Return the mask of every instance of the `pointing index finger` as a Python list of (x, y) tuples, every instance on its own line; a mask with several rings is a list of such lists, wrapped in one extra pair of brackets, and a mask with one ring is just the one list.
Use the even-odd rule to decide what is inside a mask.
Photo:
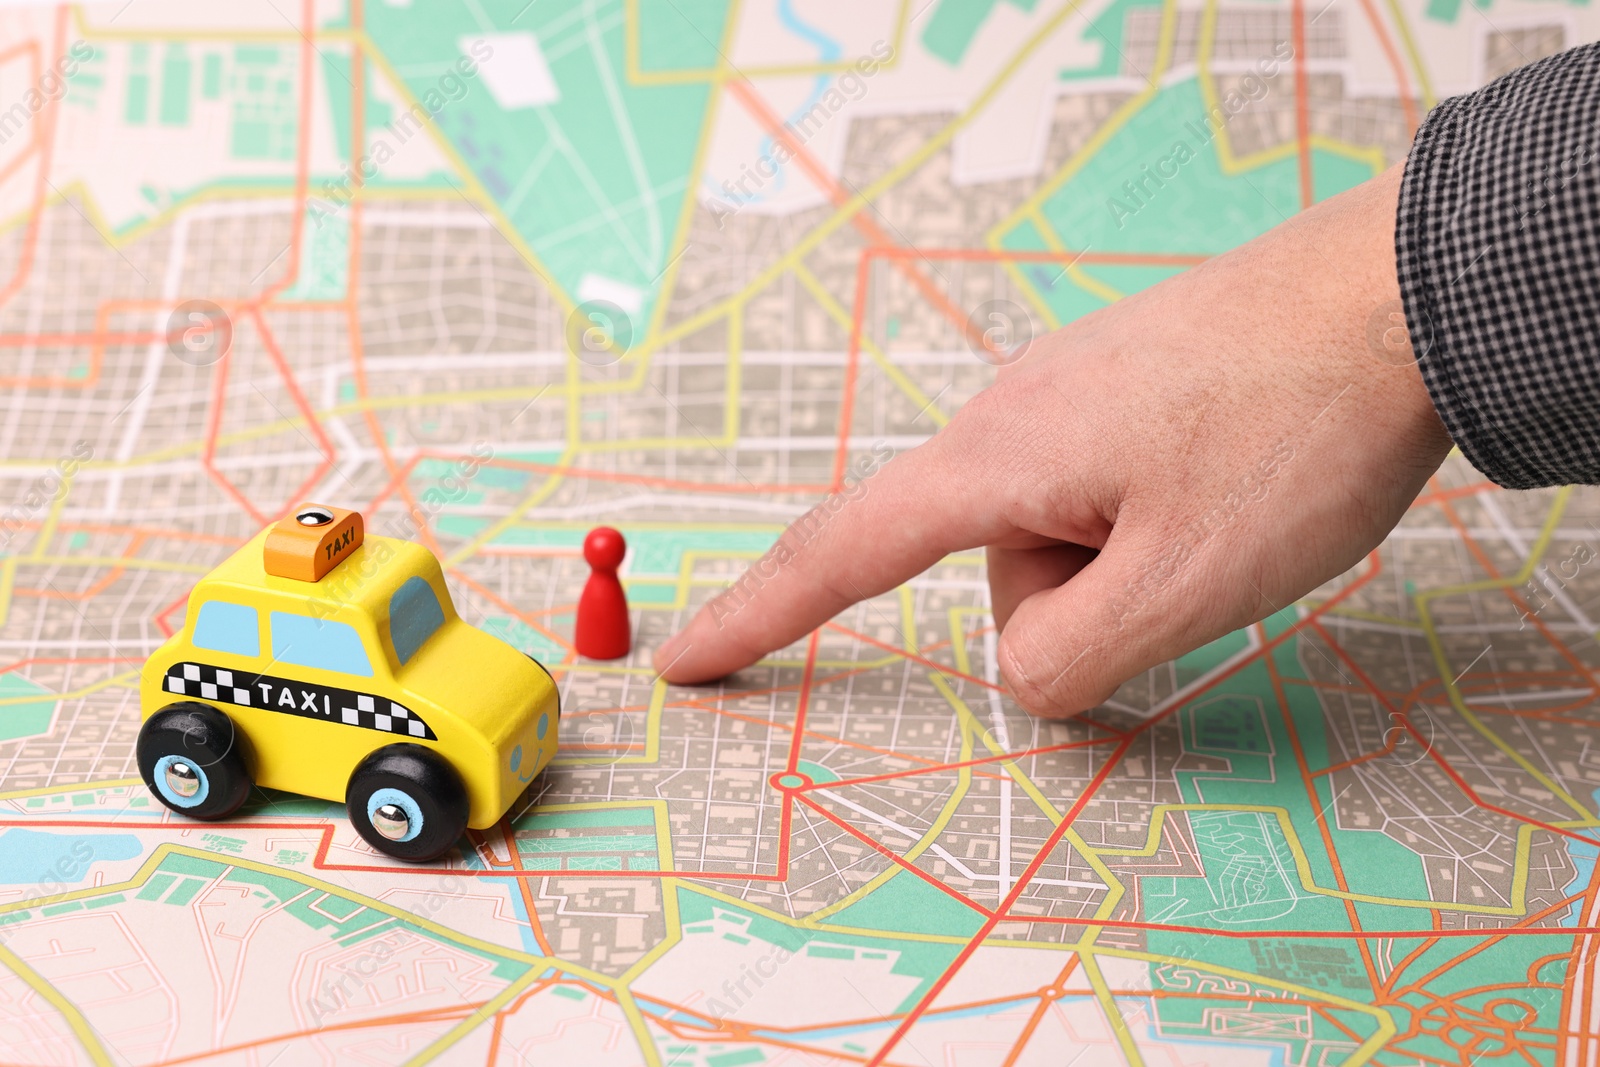
[(721, 678), (800, 638), (852, 604), (888, 591), (951, 553), (993, 540), (997, 519), (985, 513), (966, 479), (949, 462), (948, 449), (936, 438), (887, 462), (879, 471), (828, 497), (789, 526), (769, 551), (730, 586), (702, 607), (690, 624), (658, 648), (653, 659), (665, 680), (677, 684), (689, 684)]

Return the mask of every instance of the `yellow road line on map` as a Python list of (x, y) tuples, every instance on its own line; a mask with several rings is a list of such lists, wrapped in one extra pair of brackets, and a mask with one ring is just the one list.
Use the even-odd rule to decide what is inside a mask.
[[(471, 538), (445, 559), (444, 565), (447, 570), (477, 553), (478, 549), (521, 521), (525, 514), (551, 496), (562, 485), (563, 477), (557, 473), (546, 476), (542, 485), (528, 494), (503, 516)], [(578, 387), (582, 364), (575, 355), (565, 362), (566, 390), (565, 423), (566, 445), (555, 466), (565, 467), (571, 464), (576, 454), (576, 442), (580, 441), (582, 409), (579, 400)]]
[[(1096, 966), (1090, 974), (1091, 949), (1104, 928), (1099, 926), (1086, 926), (1073, 947), (1079, 954), (1092, 988), (1130, 1063), (1140, 1063), (1139, 1054), (1132, 1037), (1115, 1006), (1114, 998)], [(1108, 918), (1114, 911), (1127, 890), (1122, 882), (1088, 842), (1072, 826), (1063, 832), (1063, 840), (1080, 855), (1107, 887), (1106, 895), (1094, 912), (1094, 918)], [(1054, 825), (1059, 825), (1064, 817), (1014, 760), (1001, 760), (1001, 765)], [(951, 636), (958, 663), (966, 674), (973, 674), (964, 638), (963, 613), (981, 616), (991, 614), (983, 609), (954, 609), (950, 613)], [(983, 729), (971, 709), (940, 678), (935, 683), (960, 716), (971, 721), (980, 728), (983, 741), (992, 754), (1001, 755), (1004, 750), (988, 730)], [(1019, 917), (1011, 921), (1025, 923), (1027, 918)]]
[[(971, 941), (970, 937), (959, 935), (931, 934), (871, 929), (843, 924), (814, 922), (814, 915), (798, 918), (730, 895), (702, 883), (674, 878), (670, 879), (678, 888), (769, 920), (788, 928), (813, 933), (828, 933), (894, 941), (962, 946)], [(1065, 950), (1068, 946), (1057, 943), (1020, 942), (1007, 939), (988, 939), (983, 943), (1046, 949)]]
[[(640, 356), (647, 356), (657, 348), (689, 334), (741, 306), (803, 260), (829, 236), (870, 204), (872, 199), (898, 184), (943, 149), (988, 106), (1026, 61), (1065, 21), (1079, 7), (1079, 0), (1067, 0), (1057, 12), (1044, 22), (995, 74), (964, 111), (903, 160), (867, 186), (796, 242), (779, 258), (765, 268), (741, 291), (716, 303), (669, 329), (641, 348)], [(641, 372), (646, 360), (640, 359)]]
[[(626, 381), (587, 387), (584, 392), (621, 392), (638, 390), (648, 372), (649, 356), (664, 345), (688, 335), (739, 308), (798, 263), (877, 196), (900, 182), (939, 152), (982, 112), (1034, 52), (1077, 10), (1078, 0), (1069, 0), (1016, 51), (973, 100), (969, 107), (917, 150), (855, 196), (787, 250), (738, 293), (647, 339), (629, 356), (637, 361), (633, 372)], [(428, 397), (369, 398), (316, 413), (318, 418), (434, 402), (468, 403), (534, 396), (539, 388), (485, 390)], [(573, 305), (565, 293), (555, 286), (527, 246), (491, 202), (486, 208), (498, 218), (497, 227), (541, 278), (551, 285), (556, 301), (569, 313)], [(88, 464), (84, 467), (131, 469), (153, 462), (195, 454), (204, 447), (198, 440), (119, 462)], [(364, 33), (361, 39), (364, 50), (401, 95), (402, 103), (414, 102), (397, 73)], [(218, 445), (265, 437), (289, 427), (305, 426), (304, 418), (296, 418), (219, 437)], [(468, 171), (469, 189), (482, 201), (485, 192)], [(457, 154), (442, 144), (446, 157), (458, 168), (465, 167)], [(105, 228), (96, 224), (110, 244)]]
[[(631, 985), (663, 956), (682, 940), (682, 921), (678, 905), (676, 879), (661, 880), (660, 887), (666, 935), (625, 971), (617, 980), (618, 1003), (649, 1063), (659, 1065), (659, 1053), (645, 1017), (631, 991)], [(671, 869), (672, 863), (669, 849), (664, 855), (663, 869)], [(660, 834), (666, 836), (665, 819)]]
[[(1215, 33), (1219, 10), (1218, 0), (1206, 0), (1202, 15), (1196, 50), (1197, 78), (1208, 116), (1220, 110), (1227, 113), (1218, 94), (1210, 66), (1215, 44)], [(1240, 157), (1234, 154), (1226, 125), (1212, 125), (1219, 164), (1224, 174), (1237, 175), (1266, 164), (1294, 157), (1298, 152), (1298, 141), (1286, 141), (1277, 146)], [(1386, 164), (1382, 151), (1375, 146), (1362, 147), (1319, 135), (1310, 135), (1310, 146), (1332, 152), (1369, 164), (1375, 175), (1383, 170)]]
[[(546, 384), (444, 393), (386, 396), (354, 400), (312, 412), (318, 421), (368, 412), (410, 408), (428, 405), (465, 406), (493, 402), (510, 402), (547, 397), (553, 399), (565, 397), (569, 391), (566, 385)], [(205, 443), (199, 439), (136, 456), (124, 461), (85, 461), (79, 469), (133, 469), (154, 463), (176, 459), (202, 451)], [(302, 414), (231, 432), (217, 435), (217, 447), (256, 440), (298, 428), (309, 428), (309, 421)], [(16, 466), (41, 466), (37, 461), (0, 461), (0, 468)]]
[[(930, 681), (956, 712), (959, 719), (971, 729), (991, 755), (998, 756), (1006, 755), (1006, 751), (996, 740), (992, 734), (965, 702), (961, 699), (943, 676), (930, 674)], [(1034, 803), (1042, 814), (1054, 825), (1059, 825), (1064, 816), (1041, 790), (1022, 770), (1015, 759), (1005, 759), (997, 762)]]
[(0, 942), (0, 964), (9, 969), (59, 1012), (94, 1063), (103, 1067), (113, 1067), (114, 1062), (105, 1046), (82, 1012), (63, 994), (22, 960), (20, 956)]
[(642, 754), (624, 756), (606, 755), (590, 757), (563, 757), (552, 760), (552, 765), (570, 766), (585, 765), (599, 765), (652, 764), (659, 761), (661, 721), (668, 684), (657, 676), (651, 691), (651, 697), (646, 716), (646, 727), (645, 748)]
[(742, 313), (733, 313), (727, 319), (727, 357), (724, 369), (726, 379), (724, 399), (723, 439), (732, 444), (737, 442), (741, 429), (742, 370), (744, 337)]
[[(894, 364), (883, 350), (864, 329), (860, 337), (862, 347), (893, 384), (939, 428), (948, 424), (949, 419), (900, 367)], [(797, 280), (815, 299), (829, 317), (848, 333), (855, 328), (851, 316), (822, 285), (803, 262), (795, 264), (793, 272)]]
[[(1086, 943), (1093, 940), (1087, 933), (1079, 941), (1079, 961), (1084, 974), (1129, 1067), (1144, 1067), (1143, 1057), (1124, 1018), (1116, 1006), (1115, 998), (1095, 958), (1095, 950)], [(1092, 933), (1098, 934), (1100, 928), (1091, 928)]]
[[(966, 796), (971, 784), (972, 768), (968, 766), (958, 769), (956, 785), (927, 829), (910, 848), (900, 855), (910, 865), (937, 842)], [(911, 876), (898, 865), (891, 862), (888, 868), (841, 899), (811, 913), (810, 918), (816, 920), (840, 912), (879, 889), (896, 875)], [(972, 758), (973, 733), (968, 724), (962, 723), (957, 763)], [(930, 675), (938, 682), (943, 680), (937, 675)]]
[[(1088, 274), (1079, 264), (1071, 263), (1062, 271), (1068, 278), (1094, 296), (1108, 303), (1113, 303), (1123, 298), (1126, 294)], [(1064, 255), (1067, 250), (1057, 234), (1040, 209), (1036, 208), (1026, 217), (1034, 224), (1044, 242), (1051, 250)], [(1060, 322), (1048, 308), (1048, 304), (1041, 304), (1040, 307), (1052, 329), (1058, 327)], [(1011, 262), (1012, 274), (1018, 278), (1024, 278), (1020, 265)]]
[[(362, 905), (371, 910), (423, 929), (445, 940), (492, 955), (540, 967), (554, 967), (589, 981), (610, 987), (615, 981), (605, 974), (557, 957), (534, 954), (495, 943), (442, 925), (399, 907), (295, 869), (163, 841), (155, 847), (136, 871), (125, 880), (41, 898), (54, 904), (142, 889), (168, 855), (179, 855), (214, 863), (225, 868), (238, 868), (293, 881), (307, 888)], [(37, 900), (0, 903), (0, 915), (41, 906)], [(158, 823), (129, 829), (171, 829)]]
[[(142, 887), (169, 854), (177, 854), (205, 860), (227, 868), (240, 868), (285, 879), (362, 906), (432, 933), (440, 939), (496, 957), (525, 963), (529, 969), (466, 1019), (457, 1024), (407, 1062), (419, 1065), (430, 1061), (455, 1044), (517, 996), (548, 969), (555, 968), (612, 991), (619, 1001), (632, 998), (622, 981), (558, 957), (536, 955), (499, 945), (449, 928), (392, 905), (289, 868), (167, 843), (158, 846), (128, 881), (85, 889), (49, 898), (53, 903), (109, 895)], [(71, 1019), (76, 1010), (62, 997), (28, 982)], [(29, 901), (0, 905), (0, 914), (28, 909)], [(92, 1030), (79, 1033), (93, 1056)], [(27, 982), (29, 973), (17, 960), (13, 968)], [(0, 944), (0, 962), (11, 963), (9, 951)], [(642, 1045), (648, 1060), (653, 1054), (653, 1041)], [(95, 1060), (108, 1066), (113, 1062), (102, 1056)]]
[[(46, 206), (63, 204), (76, 194), (93, 229), (111, 249), (122, 249), (166, 225), (185, 210), (197, 204), (233, 200), (290, 199), (294, 186), (293, 178), (287, 175), (282, 182), (273, 184), (225, 186), (207, 185), (182, 193), (154, 215), (139, 220), (122, 229), (115, 227), (105, 217), (87, 186), (81, 181), (71, 182), (57, 188), (45, 201)], [(414, 200), (437, 200), (461, 203), (460, 191), (431, 187), (363, 186), (362, 201), (381, 200), (407, 201)], [(0, 220), (0, 234), (24, 226), (34, 215), (31, 207)], [(330, 311), (342, 309), (344, 304), (329, 302)]]
[(1585, 806), (1538, 769), (1519, 752), (1485, 724), (1479, 716), (1468, 707), (1457, 686), (1456, 679), (1433, 622), (1430, 604), (1434, 599), (1480, 591), (1505, 589), (1523, 585), (1529, 581), (1551, 542), (1572, 492), (1571, 485), (1557, 490), (1545, 522), (1521, 568), (1510, 578), (1485, 580), (1442, 587), (1419, 593), (1414, 599), (1425, 635), (1451, 705), (1476, 731), (1558, 798), (1582, 817), (1581, 826), (1600, 826), (1600, 822)]
[[(728, 53), (732, 48), (733, 35), (741, 12), (741, 0), (730, 0), (725, 16), (723, 31), (716, 67), (717, 84), (711, 87), (703, 115), (700, 133), (688, 173), (692, 177), (703, 175), (717, 115), (724, 93), (721, 82), (727, 75), (729, 67)], [(680, 265), (688, 246), (687, 239), (698, 204), (696, 190), (690, 184), (686, 188), (677, 226), (670, 245), (670, 254), (659, 292), (646, 333), (647, 338), (658, 333), (675, 286)], [(625, 7), (624, 22), (625, 35), (629, 24)], [(636, 8), (636, 0), (627, 0), (627, 6)], [(637, 61), (637, 40), (631, 57)]]
[[(549, 291), (564, 316), (570, 315), (577, 306), (571, 297), (547, 269), (538, 255), (523, 237), (451, 142), (433, 122), (420, 124), (435, 146), (451, 165), (471, 196), (461, 197), (482, 211), (490, 218), (498, 232), (514, 249)], [(362, 52), (389, 81), (391, 90), (396, 94), (396, 110), (403, 113), (421, 105), (387, 57), (363, 30), (356, 39)], [(362, 190), (358, 188), (356, 196), (360, 199)]]
[(900, 627), (909, 653), (919, 655), (921, 651), (918, 641), (914, 597), (910, 584), (902, 584), (896, 591), (901, 616)]
[(1418, 81), (1424, 112), (1432, 110), (1437, 101), (1430, 79), (1402, 8), (1398, 0), (1386, 0), (1395, 23), (1403, 47), (1406, 52)]
[(947, 624), (951, 642), (951, 648), (957, 667), (962, 673), (974, 676), (981, 676), (974, 670), (967, 644), (968, 638), (963, 620), (969, 618), (992, 619), (992, 612), (989, 608), (956, 606), (947, 610)]
[[(1328, 610), (1325, 614), (1363, 620), (1422, 632), (1423, 627), (1420, 622), (1400, 618), (1369, 611), (1338, 605)], [(1296, 602), (1301, 606), (1314, 610), (1322, 606), (1326, 602), (1308, 599)]]
[(37, 536), (29, 557), (32, 562), (43, 562), (46, 547), (53, 538), (72, 486), (76, 471), (70, 474), (63, 472), (61, 476), (61, 484)]
[(0, 559), (0, 626), (5, 625), (9, 620), (10, 609), (13, 602), (12, 594), (14, 585), (15, 572), (19, 563), (16, 557)]
[[(1107, 885), (1107, 895), (1095, 911), (1095, 918), (1108, 918), (1125, 894), (1126, 888), (1113, 871), (1100, 857), (1098, 849), (1082, 837), (1075, 827), (1068, 827), (1063, 834), (1064, 843), (1079, 854), (1090, 868)], [(998, 763), (1050, 821), (1053, 826), (1059, 826), (1065, 817), (1014, 759), (1003, 759)], [(1005, 755), (1006, 751), (947, 682), (941, 676), (932, 681), (963, 721), (969, 723), (992, 755)], [(1026, 918), (1019, 918), (1012, 921), (1027, 922)], [(1099, 927), (1090, 927), (1090, 931), (1099, 931)]]
[[(1042, 219), (1038, 209), (1081, 169), (1140, 111), (1160, 93), (1160, 79), (1171, 63), (1177, 27), (1177, 0), (1164, 0), (1156, 57), (1146, 87), (1119, 107), (1095, 132), (1084, 145), (1018, 207), (987, 232), (985, 243), (992, 250), (1003, 251), (1003, 237), (1023, 220), (1036, 215)], [(1029, 300), (1048, 322), (1059, 325), (1046, 300), (1038, 293), (1015, 262), (1001, 262)]]
[(203, 564), (194, 564), (177, 561), (109, 556), (41, 556), (26, 557), (18, 562), (33, 565), (68, 567), (74, 566), (89, 567), (112, 567), (133, 570), (196, 574), (207, 574), (212, 568)]
[(516, 997), (540, 978), (541, 971), (531, 967), (497, 994), (485, 1002), (410, 1058), (404, 1061), (407, 1067), (419, 1067), (432, 1061), (468, 1036), (482, 1023), (493, 1017)]
[(1384, 1009), (1319, 989), (1290, 982), (1277, 978), (1224, 966), (1210, 962), (1180, 957), (1169, 957), (1138, 950), (1097, 946), (1090, 950), (1094, 955), (1136, 960), (1163, 966), (1182, 966), (1251, 984), (1283, 990), (1372, 1018), (1377, 1025), (1375, 1033), (1358, 1046), (1349, 1059), (1340, 1062), (1347, 1067), (1359, 1067), (1370, 1060), (1397, 1032), (1394, 1021)]
[[(1526, 896), (1531, 834), (1540, 828), (1525, 824), (1518, 826), (1511, 904), (1506, 906), (1450, 903), (1383, 896), (1339, 890), (1318, 885), (1314, 880), (1308, 855), (1293, 824), (1290, 812), (1282, 806), (1227, 803), (1182, 803), (1154, 805), (1145, 846), (1131, 848), (1099, 846), (1095, 850), (1105, 856), (1142, 857), (1154, 856), (1162, 843), (1167, 816), (1175, 812), (1201, 812), (1270, 815), (1275, 818), (1291, 853), (1301, 888), (1312, 894), (1363, 903), (1433, 911), (1520, 917), (1526, 914)], [(1565, 828), (1579, 824), (1574, 821), (1552, 824)]]
[(0, 707), (40, 703), (47, 701), (63, 701), (77, 699), (108, 688), (123, 688), (137, 685), (140, 672), (135, 669), (70, 691), (58, 693), (46, 692), (19, 696), (0, 698)]
[(69, 786), (47, 786), (5, 791), (0, 791), (0, 801), (38, 796), (66, 795), (101, 789), (143, 785), (142, 779), (135, 777), (112, 779), (73, 784)]
[[(281, 30), (267, 30), (221, 27), (214, 29), (171, 27), (122, 29), (87, 22), (82, 4), (70, 7), (80, 36), (90, 39), (129, 41), (215, 41), (225, 43), (240, 41), (264, 41), (300, 45), (304, 36), (298, 28), (292, 27)], [(357, 39), (356, 31), (343, 27), (319, 28), (314, 31), (316, 40), (351, 41)]]

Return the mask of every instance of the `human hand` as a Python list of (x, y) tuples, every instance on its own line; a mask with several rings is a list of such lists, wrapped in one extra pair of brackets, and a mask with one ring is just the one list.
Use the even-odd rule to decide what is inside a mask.
[(1104, 701), (1125, 679), (1270, 614), (1354, 565), (1387, 535), (1451, 447), (1413, 361), (1378, 358), (1368, 343), (1368, 318), (1399, 297), (1393, 240), (1400, 166), (1371, 181), (1317, 206), (1250, 243), (1060, 329), (1040, 341), (927, 442), (899, 456), (823, 515), (792, 525), (761, 563), (763, 580), (722, 594), (655, 652), (656, 666), (671, 683), (716, 679), (792, 642), (855, 602), (886, 592), (956, 551), (986, 546), (1000, 673), (1013, 698), (1038, 715), (1073, 715)]

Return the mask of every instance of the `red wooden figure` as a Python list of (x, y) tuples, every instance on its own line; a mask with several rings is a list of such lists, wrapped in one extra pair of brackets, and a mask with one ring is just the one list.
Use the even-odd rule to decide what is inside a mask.
[(584, 557), (592, 569), (577, 607), (574, 643), (579, 654), (590, 659), (610, 660), (627, 656), (631, 648), (631, 630), (629, 610), (624, 590), (616, 572), (626, 553), (626, 544), (622, 534), (611, 527), (597, 527), (587, 535), (583, 547)]

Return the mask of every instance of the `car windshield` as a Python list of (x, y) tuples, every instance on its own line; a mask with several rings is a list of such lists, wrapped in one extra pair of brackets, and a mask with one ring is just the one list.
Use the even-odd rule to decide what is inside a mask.
[(391, 638), (398, 661), (404, 665), (427, 640), (444, 623), (444, 616), (437, 597), (428, 583), (422, 577), (414, 576), (403, 583), (391, 597), (389, 608)]

